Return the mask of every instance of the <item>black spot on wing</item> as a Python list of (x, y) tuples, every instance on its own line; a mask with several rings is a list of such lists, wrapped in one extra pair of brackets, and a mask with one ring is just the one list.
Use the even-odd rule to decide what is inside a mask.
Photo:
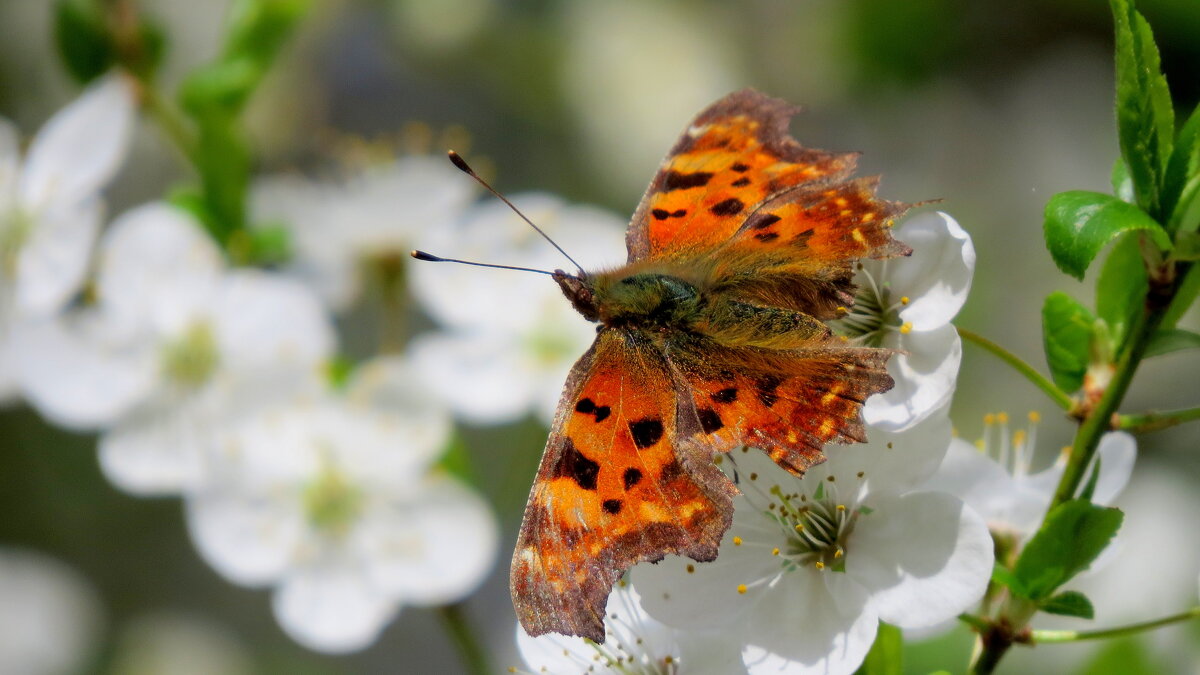
[(610, 416), (611, 410), (609, 406), (598, 406), (595, 410), (594, 416), (597, 423), (598, 423)]
[(754, 235), (756, 239), (763, 242), (768, 242), (778, 238), (780, 234), (773, 232), (767, 232)]
[(730, 198), (713, 205), (710, 209), (711, 213), (718, 216), (731, 216), (740, 213), (744, 208), (744, 204), (740, 199), (734, 198)]
[(592, 413), (595, 409), (595, 403), (589, 398), (582, 398), (577, 403), (575, 407), (576, 412), (588, 414)]
[(697, 413), (701, 426), (704, 432), (710, 434), (720, 430), (724, 425), (722, 420), (715, 410), (709, 408), (697, 409)]
[(652, 446), (658, 442), (661, 438), (664, 430), (661, 420), (654, 418), (649, 418), (641, 420), (635, 421), (629, 424), (629, 429), (637, 448), (642, 449)]
[(759, 401), (764, 405), (768, 407), (773, 406), (778, 399), (776, 390), (782, 381), (780, 378), (772, 377), (764, 377), (756, 383), (756, 395)]
[(705, 186), (714, 174), (707, 172), (682, 173), (675, 171), (670, 171), (665, 174), (662, 186), (662, 191), (667, 192), (683, 189), (687, 189)]
[(642, 472), (636, 468), (631, 467), (626, 469), (623, 475), (623, 481), (625, 490), (628, 490), (637, 485), (642, 480)]
[(749, 170), (749, 166), (741, 162), (737, 162), (730, 166), (730, 170), (741, 173)]
[(597, 486), (597, 478), (600, 467), (598, 463), (589, 459), (577, 450), (570, 438), (564, 440), (562, 455), (553, 472), (553, 477), (566, 477), (575, 481), (583, 490), (595, 490)]
[(735, 187), (744, 187), (750, 185), (751, 182), (749, 178), (743, 177), (732, 182), (731, 185)]
[(749, 229), (764, 229), (781, 220), (780, 216), (771, 213), (757, 212), (748, 218), (744, 226)]
[(658, 220), (664, 220), (670, 217), (670, 212), (663, 209), (654, 209), (650, 212), (654, 218)]
[(621, 500), (615, 499), (610, 499), (602, 502), (602, 507), (604, 511), (610, 514), (617, 514), (621, 511), (622, 505)]
[(721, 403), (731, 403), (737, 400), (738, 389), (734, 387), (730, 387), (717, 391), (710, 395), (710, 397), (714, 402)]

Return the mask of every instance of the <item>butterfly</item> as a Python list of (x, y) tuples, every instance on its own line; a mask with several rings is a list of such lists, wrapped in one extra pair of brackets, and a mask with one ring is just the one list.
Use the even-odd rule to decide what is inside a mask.
[(633, 564), (675, 554), (710, 562), (731, 522), (736, 485), (713, 460), (742, 445), (759, 448), (796, 476), (823, 460), (823, 445), (866, 440), (860, 412), (866, 397), (892, 388), (886, 369), (888, 350), (853, 346), (835, 337), (824, 321), (836, 319), (854, 301), (853, 275), (857, 259), (908, 255), (912, 250), (891, 236), (891, 224), (909, 205), (876, 199), (877, 178), (851, 178), (858, 156), (805, 148), (789, 136), (788, 125), (797, 108), (749, 89), (729, 94), (700, 113), (685, 130), (652, 180), (627, 230), (628, 263), (619, 269), (569, 274), (558, 269), (552, 276), (577, 311), (598, 325), (595, 341), (570, 372), (528, 501), (512, 561), (510, 587), (519, 621), (530, 636), (553, 632), (604, 642), (604, 607), (613, 585)]

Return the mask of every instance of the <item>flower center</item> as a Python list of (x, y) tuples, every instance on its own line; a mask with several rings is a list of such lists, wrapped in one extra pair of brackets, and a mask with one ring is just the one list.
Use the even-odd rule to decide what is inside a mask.
[(196, 388), (206, 383), (215, 371), (219, 362), (219, 353), (214, 332), (207, 322), (199, 321), (191, 324), (180, 338), (164, 346), (162, 353), (162, 361), (163, 371), (170, 380), (189, 388)]
[(36, 222), (31, 214), (20, 208), (9, 208), (0, 214), (0, 271), (9, 278), (15, 278), (19, 254), (31, 235)]
[[(837, 571), (843, 571), (846, 544), (853, 531), (859, 515), (870, 511), (867, 507), (858, 505), (857, 498), (845, 499), (840, 498), (835, 476), (830, 476), (819, 483), (811, 495), (799, 492), (786, 493), (780, 485), (774, 485), (769, 489), (770, 501), (764, 513), (783, 530), (785, 545), (771, 549), (772, 555), (782, 558), (786, 569), (791, 570), (806, 566)], [(735, 545), (739, 543), (735, 537)]]
[[(853, 306), (839, 309), (843, 316), (832, 324), (836, 331), (859, 344), (875, 347), (881, 346), (885, 335), (893, 330), (905, 333), (911, 331), (911, 325), (902, 321), (898, 313), (910, 302), (907, 296), (894, 297), (889, 282), (875, 279), (874, 275), (860, 262), (856, 276), (859, 283)], [(886, 277), (887, 261), (883, 261), (880, 278)]]
[(362, 511), (363, 495), (360, 489), (348, 481), (344, 475), (331, 462), (326, 462), (317, 477), (305, 487), (303, 494), (303, 502), (309, 523), (318, 531), (334, 537), (341, 537), (346, 533)]

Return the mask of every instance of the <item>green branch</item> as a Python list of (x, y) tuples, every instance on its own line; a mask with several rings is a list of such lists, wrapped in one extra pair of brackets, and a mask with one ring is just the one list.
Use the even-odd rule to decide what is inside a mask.
[(1200, 420), (1200, 407), (1161, 412), (1151, 412), (1139, 414), (1118, 415), (1116, 428), (1134, 432), (1149, 432), (1163, 429), (1187, 422)]
[(488, 675), (495, 672), (492, 667), (478, 639), (477, 634), (472, 628), (466, 618), (462, 603), (455, 603), (438, 607), (437, 610), (443, 620), (443, 625), (459, 652), (465, 667), (465, 671), (473, 675)]
[(1114, 628), (1088, 631), (1050, 630), (1038, 630), (1032, 631), (1031, 642), (1041, 644), (1063, 643), (1125, 636), (1200, 617), (1200, 605), (1183, 612), (1154, 620)]
[(1064, 410), (1070, 411), (1074, 405), (1073, 399), (1059, 388), (1048, 378), (1037, 371), (1034, 367), (996, 343), (972, 331), (956, 326), (957, 331), (962, 338), (979, 346), (1002, 360), (1028, 379), (1033, 384), (1044, 392), (1057, 405)]

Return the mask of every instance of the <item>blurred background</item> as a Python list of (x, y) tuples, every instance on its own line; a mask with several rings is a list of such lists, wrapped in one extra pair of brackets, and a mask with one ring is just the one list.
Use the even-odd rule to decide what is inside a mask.
[[(505, 192), (543, 191), (626, 215), (632, 212), (660, 158), (692, 115), (727, 92), (749, 85), (807, 108), (793, 123), (793, 134), (809, 147), (863, 151), (860, 174), (882, 174), (881, 196), (911, 202), (935, 199), (971, 233), (979, 256), (973, 291), (958, 321), (1043, 367), (1039, 311), (1047, 293), (1062, 289), (1091, 304), (1092, 277), (1082, 284), (1058, 273), (1041, 243), (1041, 210), (1049, 196), (1066, 189), (1106, 190), (1117, 150), (1114, 131), (1111, 18), (1102, 0), (828, 0), (778, 1), (332, 0), (317, 3), (252, 100), (247, 119), (258, 173), (319, 170), (332, 161), (330, 138), (388, 139), (393, 146), (439, 154), (450, 141)], [(251, 673), (458, 672), (461, 663), (435, 612), (407, 607), (369, 650), (336, 658), (307, 651), (287, 638), (272, 619), (267, 594), (226, 583), (194, 553), (177, 499), (132, 498), (108, 484), (96, 464), (95, 437), (54, 429), (26, 406), (0, 410), (0, 545), (35, 550), (68, 567), (94, 614), (79, 639), (83, 672)], [(1129, 565), (1117, 565), (1121, 587), (1096, 625), (1156, 617), (1195, 604), (1200, 545), (1191, 516), (1200, 508), (1200, 435), (1195, 424), (1141, 436), (1126, 528), (1139, 530)], [(506, 562), (546, 433), (542, 415), (504, 425), (459, 425), (481, 489), (498, 514), (502, 541), (494, 572), (465, 606), (498, 667), (517, 666)], [(51, 1), (0, 0), (0, 112), (27, 135), (78, 93), (53, 50)], [(1000, 672), (1092, 672), (1186, 672), (1200, 672), (1200, 630), (1186, 626), (1115, 644), (1049, 646), (1012, 652)], [(1042, 413), (1037, 465), (1047, 464), (1070, 438), (1071, 426), (1035, 389), (998, 361), (967, 344), (953, 414), (960, 436), (979, 438), (985, 412)], [(227, 1), (138, 0), (169, 38), (160, 76), (166, 88), (218, 52)], [(1143, 0), (1137, 4), (1154, 28), (1178, 110), (1192, 111), (1200, 97), (1200, 4), (1192, 0)], [(108, 191), (110, 214), (161, 196), (188, 174), (154, 126), (142, 123), (130, 158)], [(1182, 407), (1200, 403), (1200, 371), (1193, 356), (1184, 351), (1149, 361), (1135, 383), (1124, 410)], [(917, 674), (965, 663), (970, 637), (962, 630), (909, 647), (906, 669)], [(368, 302), (338, 318), (344, 350), (353, 357), (369, 356), (378, 319)], [(429, 324), (414, 310), (413, 333)], [(1182, 326), (1200, 327), (1195, 311)]]

